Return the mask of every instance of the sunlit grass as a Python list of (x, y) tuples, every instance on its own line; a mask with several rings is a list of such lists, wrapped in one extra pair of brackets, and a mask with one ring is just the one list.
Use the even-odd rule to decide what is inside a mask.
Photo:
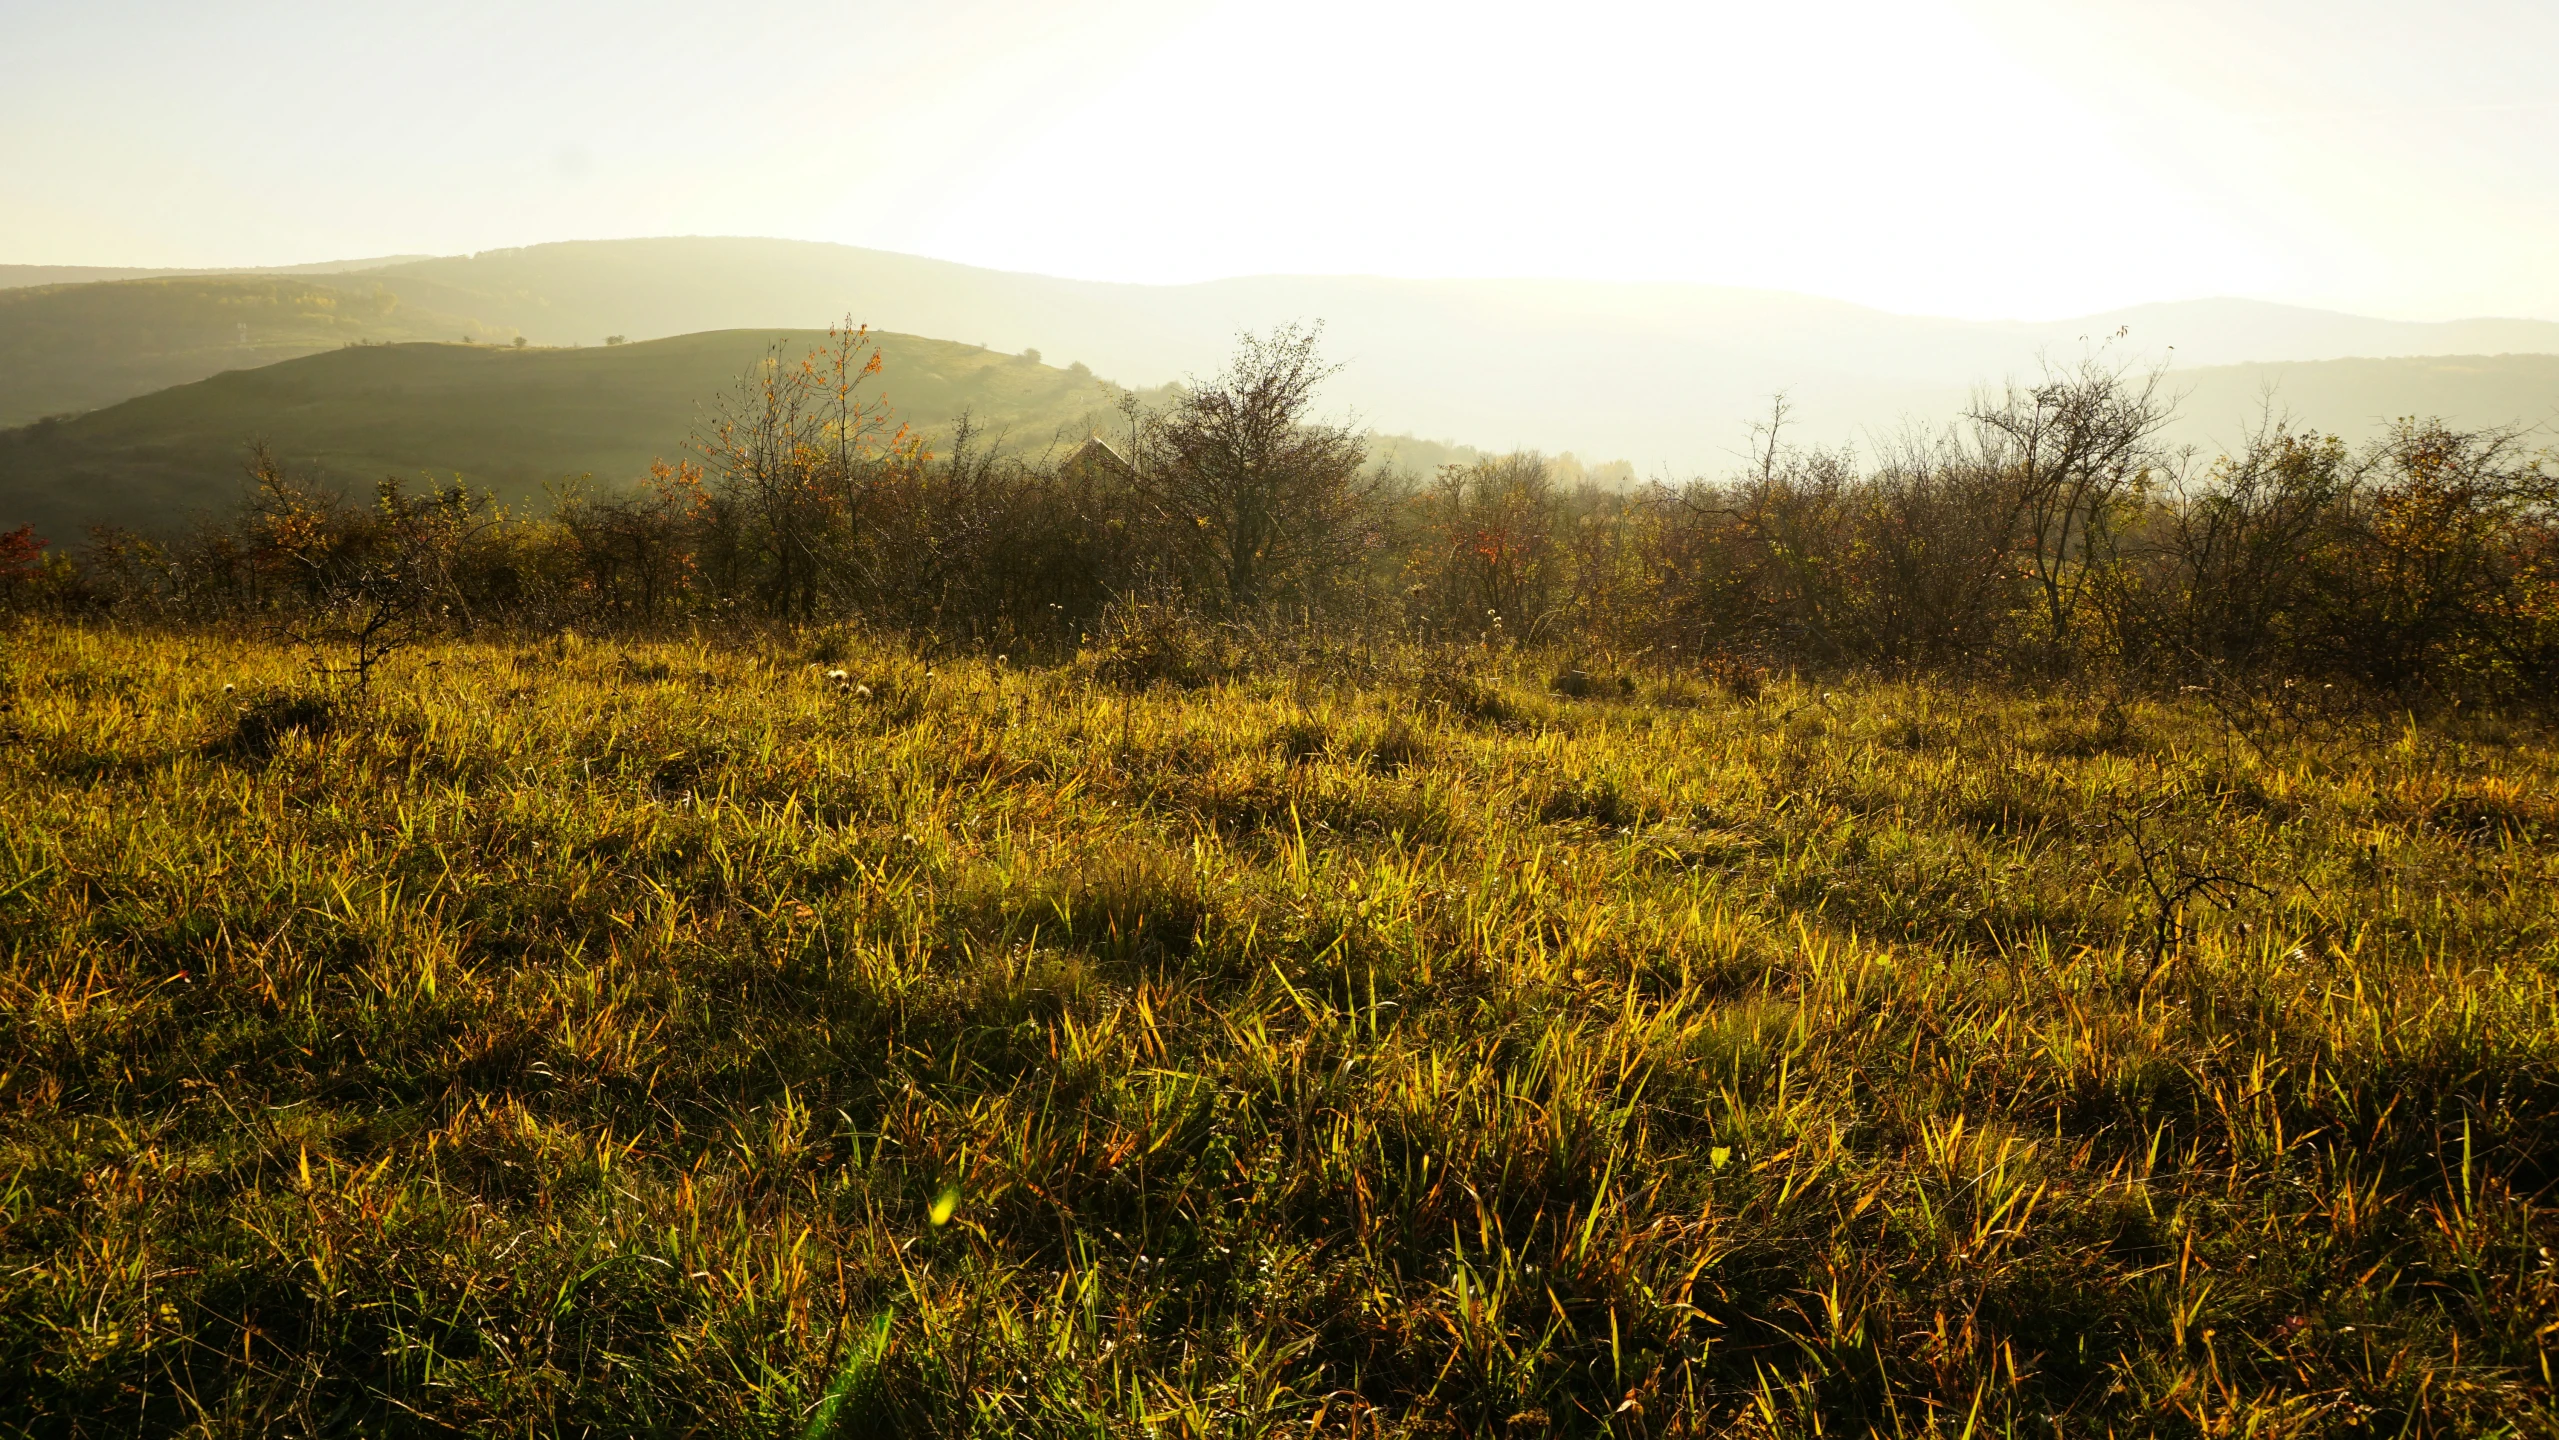
[[(455, 644), (400, 656), (367, 705), (287, 713), (302, 661), (259, 642), (44, 628), (13, 633), (0, 683), (0, 1422), (27, 1433), (392, 1431), (830, 1433), (2548, 1434), (2559, 1091), (2559, 748), (2526, 728), (2366, 726), (2285, 739), (2232, 736), (2199, 709), (1898, 684), (1771, 685), (1747, 703), (1663, 675), (1557, 696), (1548, 664), (1451, 651), (1278, 658), (1220, 687), (1125, 694), (1078, 671), (920, 658), (855, 642)], [(2166, 954), (2152, 874), (2246, 881), (2168, 916)]]

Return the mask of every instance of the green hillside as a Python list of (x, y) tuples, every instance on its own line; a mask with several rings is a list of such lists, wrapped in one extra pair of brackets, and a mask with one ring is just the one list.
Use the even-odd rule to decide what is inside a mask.
[[(515, 502), (533, 498), (548, 484), (585, 473), (616, 484), (642, 475), (652, 460), (680, 453), (704, 408), (778, 343), (796, 352), (824, 337), (817, 331), (730, 330), (613, 347), (519, 350), (490, 345), (408, 344), (341, 348), (171, 388), (82, 416), (0, 432), (0, 530), (31, 522), (43, 533), (69, 535), (98, 520), (150, 526), (239, 498), (244, 445), (262, 438), (293, 468), (340, 484), (364, 485), (385, 475), (461, 477)], [(936, 433), (965, 410), (1018, 448), (1036, 448), (1109, 417), (1104, 388), (1089, 374), (951, 342), (882, 334), (883, 375), (874, 383), (903, 419)]]
[(516, 332), (407, 302), (378, 282), (352, 281), (324, 284), (293, 278), (232, 276), (144, 279), (0, 289), (0, 426), (23, 424), (44, 416), (90, 410), (225, 371), (246, 369), (359, 342), (510, 338)]

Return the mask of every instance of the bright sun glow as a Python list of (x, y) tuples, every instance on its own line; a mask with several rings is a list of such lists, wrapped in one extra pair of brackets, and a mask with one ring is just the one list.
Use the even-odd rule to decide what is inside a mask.
[(2425, 8), (2285, 0), (2246, 8), (2107, 0), (2062, 12), (2013, 0), (1551, 6), (1116, 0), (1070, 8), (991, 0), (921, 9), (839, 4), (452, 6), (428, 13), (310, 4), (37, 6), (12, 0), (0, 12), (22, 80), (0, 98), (0, 259), (50, 263), (237, 264), (663, 233), (773, 234), (913, 251), (1005, 268), (1102, 279), (1174, 281), (1263, 272), (1673, 279), (1827, 294), (1905, 312), (2036, 317), (2227, 293), (2419, 318), (2485, 313), (2559, 316), (2559, 95), (2541, 58), (2559, 52), (2559, 10), (2479, 0)]

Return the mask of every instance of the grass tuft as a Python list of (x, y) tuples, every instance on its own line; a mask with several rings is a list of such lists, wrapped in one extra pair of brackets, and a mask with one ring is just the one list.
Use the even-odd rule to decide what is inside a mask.
[(2337, 726), (2240, 739), (2200, 702), (1706, 674), (1556, 696), (1551, 655), (1388, 649), (1230, 667), (1205, 684), (904, 654), (854, 634), (660, 645), (599, 638), (421, 647), (375, 675), (361, 725), (298, 690), (299, 656), (249, 641), (48, 626), (7, 632), (0, 846), (0, 1433), (2526, 1435), (2556, 1430), (2546, 1356), (2559, 1327), (2559, 745), (2526, 721), (2465, 715), (2456, 729)]

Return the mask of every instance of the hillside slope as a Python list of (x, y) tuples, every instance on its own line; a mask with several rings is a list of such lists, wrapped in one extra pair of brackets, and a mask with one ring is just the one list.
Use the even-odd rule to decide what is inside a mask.
[[(73, 419), (0, 431), (0, 530), (31, 522), (49, 534), (70, 535), (93, 520), (145, 526), (238, 498), (244, 445), (262, 437), (297, 468), (348, 485), (388, 475), (460, 475), (520, 502), (565, 476), (590, 475), (609, 488), (642, 475), (652, 459), (679, 454), (705, 407), (778, 342), (796, 350), (820, 338), (820, 331), (728, 330), (612, 347), (564, 349), (418, 344), (342, 348), (173, 388)], [(2400, 415), (2439, 416), (2460, 425), (2547, 425), (2559, 419), (2559, 356), (2523, 355), (2332, 361), (2216, 367), (2171, 372), (2167, 385), (2180, 407), (2165, 439), (2212, 454), (2239, 445), (2271, 407), (2294, 422), (2361, 440)], [(1104, 386), (1092, 376), (973, 346), (888, 333), (879, 337), (885, 369), (877, 387), (902, 416), (937, 437), (964, 410), (1026, 451), (1116, 424)], [(1476, 451), (1386, 436), (1378, 454), (1418, 474)], [(1913, 420), (1942, 425), (1958, 412), (1966, 393), (1948, 386), (1925, 394)]]
[(2418, 325), (2240, 300), (2200, 300), (2036, 324), (1902, 316), (1810, 296), (1682, 284), (1263, 276), (1185, 285), (1106, 284), (1009, 273), (853, 247), (772, 240), (686, 238), (566, 243), (399, 264), (344, 281), (382, 283), (419, 306), (483, 316), (549, 343), (662, 334), (729, 325), (822, 325), (848, 314), (890, 330), (976, 340), (1007, 351), (1031, 347), (1128, 379), (1167, 380), (1216, 368), (1239, 331), (1316, 318), (1328, 322), (1327, 352), (1345, 365), (1327, 394), (1378, 428), (1463, 438), (1473, 443), (1629, 455), (1645, 468), (1684, 472), (1722, 465), (1776, 390), (1790, 393), (1801, 438), (1835, 442), (1937, 416), (1972, 386), (2034, 372), (2041, 354), (2070, 359), (2097, 345), (2128, 361), (2197, 366), (2373, 357), (2559, 352), (2559, 323), (2497, 319)]
[(77, 265), (0, 264), (0, 289), (118, 281), (132, 279), (219, 276), (302, 276), (374, 269), (433, 257), (412, 254), (258, 267), (124, 267)]
[[(2269, 415), (2361, 444), (2403, 417), (2426, 417), (2469, 428), (2514, 427), (2541, 435), (2536, 444), (2559, 438), (2559, 354), (2499, 354), (2285, 361), (2181, 368), (2166, 371), (2162, 391), (2174, 403), (2173, 417), (2160, 436), (2169, 447), (2192, 447), (2208, 455), (2236, 449)], [(1942, 426), (1959, 415), (1975, 395), (1969, 387), (1947, 385), (1911, 392), (1908, 416), (1923, 427)], [(1889, 426), (1869, 426), (1850, 438), (1870, 452), (1890, 437)]]
[[(338, 484), (363, 486), (385, 475), (460, 477), (520, 503), (562, 478), (589, 474), (614, 487), (643, 475), (653, 458), (678, 456), (706, 407), (779, 342), (796, 353), (823, 333), (729, 330), (607, 348), (559, 349), (417, 344), (341, 348), (252, 370), (229, 372), (78, 417), (0, 432), (0, 531), (28, 522), (47, 534), (71, 535), (94, 521), (148, 526), (234, 502), (241, 496), (241, 460), (247, 442), (262, 438), (295, 470)], [(885, 370), (875, 386), (902, 417), (933, 434), (965, 410), (1018, 447), (1037, 448), (1108, 416), (1102, 385), (1091, 376), (961, 344), (900, 335), (877, 336)]]
[[(1690, 473), (1724, 465), (1778, 390), (1791, 397), (1797, 439), (1836, 443), (1943, 417), (1974, 386), (2033, 373), (2043, 355), (2072, 360), (2095, 346), (2125, 362), (2209, 366), (2374, 357), (2559, 353), (2559, 324), (2505, 319), (2413, 324), (2238, 300), (2198, 300), (2031, 325), (1896, 315), (1817, 297), (1683, 284), (1264, 276), (1182, 285), (1109, 284), (1005, 272), (840, 245), (757, 239), (676, 238), (565, 243), (387, 264), (341, 274), (216, 276), (0, 291), (0, 425), (115, 403), (159, 387), (360, 339), (530, 338), (540, 344), (595, 346), (611, 334), (641, 339), (743, 327), (814, 328), (850, 317), (888, 331), (1045, 352), (1139, 384), (1215, 370), (1240, 331), (1322, 319), (1328, 354), (1343, 363), (1326, 402), (1379, 429), (1514, 446), (1627, 456), (1648, 472)], [(290, 319), (234, 315), (262, 294)], [(314, 297), (340, 295), (335, 314)]]
[(321, 285), (309, 279), (234, 276), (145, 279), (0, 289), (0, 426), (19, 425), (48, 415), (89, 410), (228, 370), (251, 368), (352, 343), (512, 336), (470, 319), (410, 303), (386, 285), (363, 280)]
[(2212, 449), (2237, 445), (2268, 410), (2322, 430), (2360, 440), (2401, 417), (2434, 417), (2462, 427), (2520, 426), (2559, 439), (2559, 355), (2518, 354), (2387, 359), (2344, 359), (2294, 363), (2237, 365), (2172, 372), (2171, 385), (2180, 393), (2179, 418), (2172, 434), (2177, 439)]

